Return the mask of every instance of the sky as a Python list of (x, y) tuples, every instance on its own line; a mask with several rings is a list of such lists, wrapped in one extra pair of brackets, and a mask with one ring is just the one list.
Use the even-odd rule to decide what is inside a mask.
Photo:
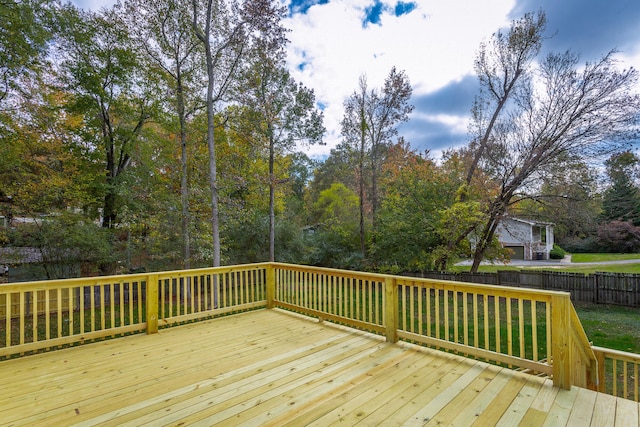
[[(381, 88), (392, 67), (405, 71), (413, 87), (412, 104), (416, 106), (409, 121), (400, 127), (400, 133), (417, 151), (429, 150), (435, 158), (445, 149), (468, 143), (467, 127), (473, 99), (480, 89), (472, 67), (480, 43), (488, 41), (493, 33), (528, 12), (544, 10), (547, 17), (547, 36), (553, 36), (544, 42), (543, 54), (571, 50), (579, 54), (583, 61), (595, 61), (614, 48), (620, 52), (617, 57), (621, 67), (640, 69), (640, 0), (391, 0), (284, 0), (290, 13), (282, 24), (289, 29), (288, 66), (294, 78), (315, 91), (318, 107), (324, 111), (326, 132), (324, 146), (305, 147), (305, 152), (314, 158), (324, 158), (340, 141), (340, 121), (343, 115), (343, 102), (357, 88), (359, 76), (366, 75), (369, 88)], [(110, 5), (114, 0), (73, 0), (80, 7), (96, 9)]]

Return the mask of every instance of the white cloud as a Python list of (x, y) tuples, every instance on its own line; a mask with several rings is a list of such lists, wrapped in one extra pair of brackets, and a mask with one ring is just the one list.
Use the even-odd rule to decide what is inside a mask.
[(88, 9), (96, 11), (100, 10), (102, 8), (107, 8), (112, 6), (115, 2), (115, 0), (72, 0), (72, 3), (79, 7), (84, 9)]
[[(339, 123), (343, 113), (342, 102), (356, 89), (359, 76), (366, 73), (370, 88), (380, 87), (392, 66), (407, 72), (416, 95), (434, 91), (453, 81), (473, 72), (473, 61), (480, 42), (489, 38), (494, 31), (508, 23), (507, 15), (514, 5), (513, 0), (494, 0), (490, 2), (471, 2), (464, 0), (419, 1), (415, 10), (399, 17), (387, 12), (381, 16), (380, 25), (370, 24), (364, 29), (362, 23), (366, 7), (372, 5), (371, 1), (332, 0), (329, 4), (312, 6), (306, 14), (296, 14), (283, 23), (290, 29), (289, 64), (295, 78), (315, 90), (317, 99), (325, 105), (325, 125), (328, 130), (326, 148), (311, 148), (310, 154), (326, 153), (340, 141)], [(396, 3), (387, 3), (391, 11)], [(302, 70), (296, 68), (302, 63), (306, 64)]]

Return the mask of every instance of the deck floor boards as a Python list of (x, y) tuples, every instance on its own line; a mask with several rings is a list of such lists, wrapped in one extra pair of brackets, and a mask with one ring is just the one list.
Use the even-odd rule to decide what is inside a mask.
[(567, 425), (594, 426), (639, 426), (639, 404), (575, 387), (571, 391), (554, 389), (550, 380), (527, 375), (474, 360), (405, 343), (389, 344), (381, 337), (275, 310), (260, 310), (166, 329), (152, 335), (136, 335), (0, 362), (0, 426), (73, 425), (135, 426), (188, 425), (302, 426), (452, 425), (557, 426)]

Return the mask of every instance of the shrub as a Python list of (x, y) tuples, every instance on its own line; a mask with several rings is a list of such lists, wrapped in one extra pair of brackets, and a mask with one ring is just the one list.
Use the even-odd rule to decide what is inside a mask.
[(576, 237), (572, 238), (563, 240), (563, 245), (565, 250), (571, 253), (596, 253), (600, 252), (604, 249), (599, 245), (595, 236), (589, 236), (583, 239)]
[(566, 251), (559, 246), (555, 244), (554, 244), (553, 248), (550, 252), (549, 255), (550, 259), (563, 259), (566, 254)]
[(635, 226), (629, 221), (611, 221), (600, 226), (598, 230), (598, 243), (605, 248), (608, 252), (629, 253), (633, 253), (640, 250), (640, 227)]

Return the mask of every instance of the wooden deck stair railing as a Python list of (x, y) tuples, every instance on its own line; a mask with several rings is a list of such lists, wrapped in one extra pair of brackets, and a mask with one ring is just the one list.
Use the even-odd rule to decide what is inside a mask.
[[(131, 333), (154, 333), (161, 327), (250, 309), (278, 307), (383, 335), (390, 343), (402, 339), (552, 377), (556, 386), (566, 388), (573, 385), (595, 389), (605, 381), (596, 375), (603, 370), (586, 337), (567, 293), (522, 289), (376, 274), (275, 263), (263, 263), (214, 268), (0, 285), (0, 358)], [(600, 358), (611, 357), (615, 352), (599, 351)], [(638, 394), (636, 362), (634, 397)], [(623, 369), (632, 378), (635, 369)]]
[(598, 362), (597, 366), (598, 370), (598, 380), (597, 391), (619, 397), (636, 401), (640, 401), (639, 395), (640, 389), (639, 384), (640, 354), (631, 353), (594, 346), (592, 347)]

